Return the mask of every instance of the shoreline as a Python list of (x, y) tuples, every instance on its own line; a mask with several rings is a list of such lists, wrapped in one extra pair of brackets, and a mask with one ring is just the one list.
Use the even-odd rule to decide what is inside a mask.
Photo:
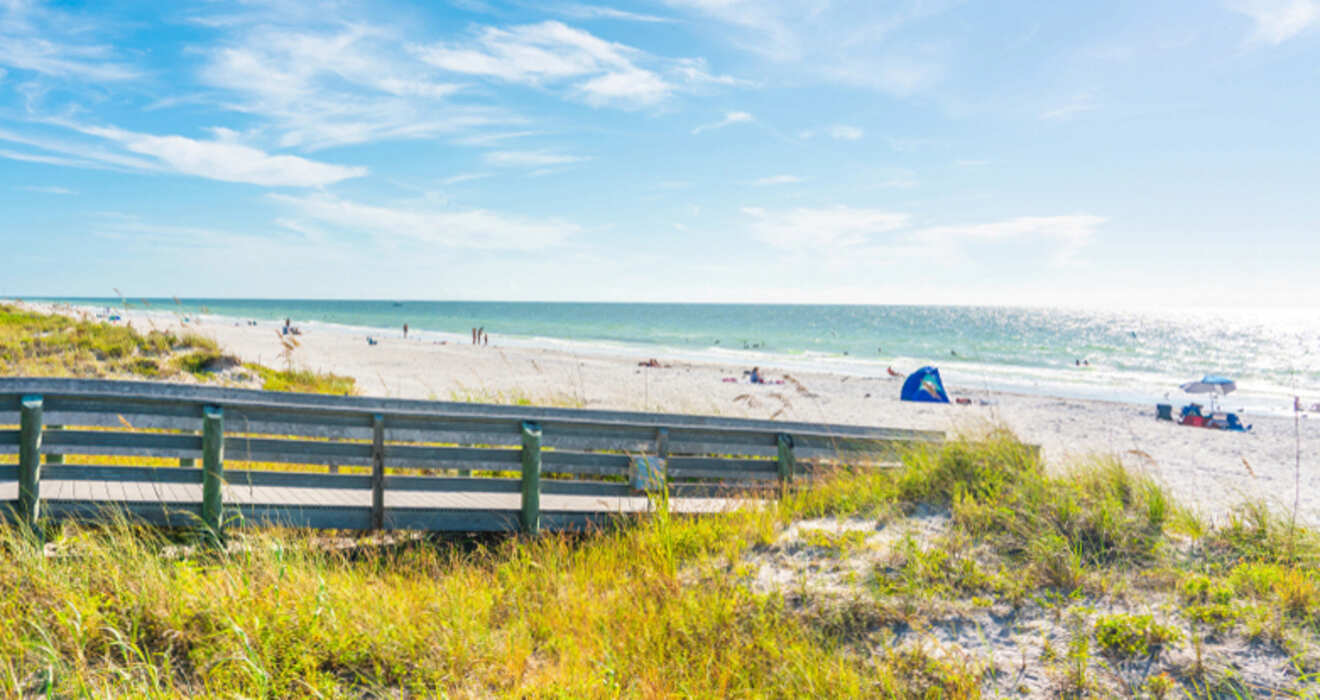
[[(1127, 467), (1152, 475), (1186, 503), (1215, 519), (1243, 501), (1264, 501), (1284, 513), (1291, 507), (1297, 454), (1292, 417), (1251, 415), (1252, 432), (1242, 433), (1181, 426), (1154, 418), (1154, 405), (1102, 399), (1029, 394), (970, 387), (946, 380), (950, 395), (971, 398), (972, 405), (910, 403), (897, 400), (902, 380), (818, 371), (781, 370), (766, 362), (761, 369), (779, 384), (753, 385), (740, 380), (746, 365), (660, 358), (664, 368), (639, 367), (640, 355), (612, 354), (607, 347), (590, 354), (572, 350), (504, 344), (497, 336), (488, 347), (474, 346), (467, 337), (458, 342), (381, 336), (377, 345), (368, 345), (360, 334), (327, 332), (307, 325), (292, 358), (292, 366), (354, 377), (363, 395), (512, 404), (523, 403), (868, 425), (974, 433), (999, 424), (1014, 430), (1025, 442), (1040, 444), (1050, 468), (1061, 471), (1099, 455), (1115, 457)], [(255, 327), (223, 317), (193, 318), (186, 324), (172, 314), (131, 309), (121, 315), (135, 326), (196, 332), (216, 339), (224, 351), (244, 361), (283, 367), (278, 323), (260, 322)], [(1320, 473), (1316, 473), (1313, 456), (1320, 453), (1320, 416), (1303, 414), (1299, 419), (1302, 463), (1299, 520), (1320, 526)], [(54, 305), (23, 303), (34, 311), (55, 312)]]
[[(1139, 370), (1090, 367), (1076, 369), (980, 362), (956, 356), (936, 360), (899, 355), (883, 360), (821, 352), (779, 353), (756, 349), (712, 346), (699, 349), (614, 340), (579, 340), (549, 336), (495, 335), (497, 345), (507, 350), (546, 350), (582, 357), (645, 360), (653, 357), (663, 362), (748, 368), (758, 366), (795, 374), (832, 375), (860, 380), (885, 379), (889, 366), (904, 374), (930, 363), (939, 367), (947, 388), (964, 393), (988, 393), (1113, 402), (1153, 409), (1154, 403), (1169, 403), (1178, 406), (1193, 401), (1205, 403), (1203, 399), (1182, 394), (1177, 387), (1183, 380)], [(210, 326), (244, 325), (253, 319), (213, 313), (186, 313), (180, 310), (162, 308), (133, 308), (52, 301), (6, 301), (45, 312), (73, 312), (100, 316), (106, 308), (129, 319), (140, 319), (157, 326), (174, 326), (185, 318)], [(1222, 402), (1223, 409), (1252, 417), (1291, 417), (1292, 393), (1283, 394), (1276, 386), (1267, 391), (1239, 386), (1239, 390)], [(334, 335), (357, 338), (400, 339), (401, 329), (353, 325), (329, 321), (293, 319), (293, 324), (315, 335)], [(468, 334), (411, 329), (409, 341), (470, 345)], [(279, 319), (255, 320), (256, 327), (277, 331), (283, 324)], [(1304, 406), (1320, 405), (1319, 396), (1304, 397)]]

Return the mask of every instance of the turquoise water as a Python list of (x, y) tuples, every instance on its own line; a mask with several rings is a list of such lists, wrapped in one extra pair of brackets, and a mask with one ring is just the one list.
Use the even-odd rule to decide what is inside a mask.
[[(149, 299), (128, 301), (131, 308), (181, 315), (211, 314), (239, 320), (277, 321), (289, 317), (307, 330), (396, 336), (405, 322), (414, 337), (468, 342), (472, 327), (483, 326), (494, 344), (549, 346), (583, 353), (606, 352), (841, 372), (867, 376), (883, 374), (890, 365), (903, 372), (924, 364), (938, 364), (949, 385), (1144, 402), (1164, 398), (1182, 399), (1176, 384), (1213, 372), (1238, 379), (1240, 391), (1227, 399), (1228, 407), (1275, 413), (1290, 410), (1294, 394), (1308, 404), (1320, 401), (1320, 310), (1114, 311), (1029, 308), (903, 306), (659, 304), (199, 299)], [(98, 308), (124, 306), (119, 299), (34, 299)]]

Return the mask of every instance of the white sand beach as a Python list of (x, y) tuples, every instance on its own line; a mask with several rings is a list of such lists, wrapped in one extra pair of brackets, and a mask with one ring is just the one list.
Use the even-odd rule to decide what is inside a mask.
[[(646, 356), (577, 354), (555, 349), (503, 346), (495, 335), (485, 347), (455, 342), (380, 337), (378, 345), (368, 345), (364, 335), (307, 330), (292, 357), (293, 366), (353, 376), (362, 394), (404, 398), (563, 405), (591, 408), (703, 414), (958, 431), (978, 431), (994, 424), (1006, 425), (1026, 441), (1041, 445), (1050, 467), (1061, 470), (1097, 454), (1118, 456), (1126, 466), (1149, 473), (1169, 487), (1180, 501), (1219, 521), (1232, 506), (1247, 500), (1264, 500), (1281, 513), (1292, 510), (1298, 445), (1292, 417), (1244, 416), (1253, 429), (1245, 433), (1186, 427), (1155, 419), (1153, 405), (992, 392), (950, 385), (950, 395), (972, 398), (972, 405), (908, 403), (898, 400), (900, 379), (781, 371), (769, 365), (760, 369), (772, 380), (786, 380), (781, 384), (749, 385), (741, 374), (749, 368), (687, 362), (656, 355), (663, 368), (639, 367)], [(235, 324), (232, 319), (191, 319), (187, 329), (215, 338), (226, 351), (242, 359), (281, 368), (279, 323)], [(1320, 526), (1320, 414), (1310, 413), (1300, 419), (1300, 520)], [(124, 318), (138, 328), (181, 326), (178, 318), (130, 310)], [(51, 304), (27, 304), (36, 310), (51, 311)], [(1225, 408), (1236, 410), (1229, 395)]]

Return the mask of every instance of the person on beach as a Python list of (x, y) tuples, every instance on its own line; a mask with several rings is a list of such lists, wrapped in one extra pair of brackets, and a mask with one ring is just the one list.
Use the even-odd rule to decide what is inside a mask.
[(749, 379), (750, 383), (761, 384), (765, 383), (764, 378), (760, 375), (759, 371), (759, 367), (753, 367), (750, 373)]
[(408, 324), (404, 323), (402, 327), (402, 330), (403, 338), (406, 339), (408, 334)]

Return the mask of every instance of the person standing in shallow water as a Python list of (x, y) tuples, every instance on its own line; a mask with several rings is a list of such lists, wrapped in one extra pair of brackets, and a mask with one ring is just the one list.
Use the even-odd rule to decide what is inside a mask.
[(408, 324), (404, 323), (402, 327), (402, 330), (403, 338), (406, 339), (408, 334)]

